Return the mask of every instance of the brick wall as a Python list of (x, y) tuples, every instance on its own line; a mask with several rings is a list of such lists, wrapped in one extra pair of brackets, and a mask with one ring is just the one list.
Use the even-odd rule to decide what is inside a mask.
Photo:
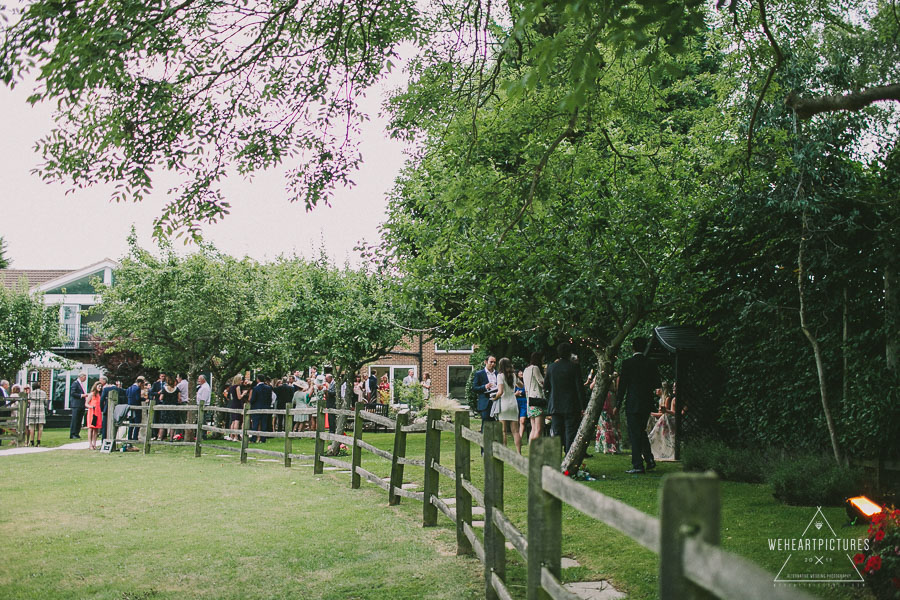
[[(359, 374), (367, 378), (370, 366), (410, 366), (416, 370), (417, 378), (421, 381), (425, 373), (429, 373), (432, 380), (431, 394), (438, 396), (448, 396), (448, 366), (468, 366), (471, 353), (436, 352), (434, 340), (424, 340), (421, 349), (421, 372), (419, 372), (419, 339), (415, 338), (405, 338), (401, 345), (395, 347), (394, 351), (363, 367)], [(377, 369), (378, 375), (382, 373), (382, 369)], [(402, 371), (402, 377), (407, 374)], [(399, 354), (395, 352), (402, 352), (406, 354)]]

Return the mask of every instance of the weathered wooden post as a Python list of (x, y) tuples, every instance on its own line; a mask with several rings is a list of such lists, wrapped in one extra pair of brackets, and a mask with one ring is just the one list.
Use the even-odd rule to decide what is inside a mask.
[[(147, 416), (147, 423), (149, 424), (153, 423), (154, 413), (156, 403), (155, 399), (151, 399), (149, 404)], [(152, 437), (152, 431), (150, 435), (145, 434), (143, 445), (143, 454), (149, 454), (151, 446), (150, 441)]]
[(406, 438), (407, 434), (401, 429), (408, 424), (409, 412), (405, 411), (397, 414), (395, 422), (395, 431), (390, 480), (389, 493), (389, 505), (396, 505), (400, 503), (400, 496), (394, 491), (397, 489), (402, 489), (402, 485), (404, 470), (404, 465), (400, 460), (405, 458), (406, 448)]
[(357, 470), (361, 462), (361, 447), (358, 445), (362, 438), (363, 428), (363, 421), (361, 414), (362, 402), (357, 402), (354, 409), (353, 438), (353, 443), (351, 465), (351, 489), (360, 489), (360, 476)]
[(197, 423), (195, 435), (195, 457), (201, 457), (201, 446), (203, 435), (203, 430), (202, 428), (205, 421), (205, 407), (201, 402), (197, 408)]
[(322, 474), (324, 469), (324, 464), (321, 460), (321, 457), (324, 452), (324, 441), (321, 436), (324, 430), (324, 413), (323, 406), (319, 403), (317, 403), (317, 415), (315, 440), (314, 463), (314, 474)]
[(484, 423), (483, 435), (484, 445), (484, 498), (485, 502), (484, 547), (485, 556), (484, 565), (485, 571), (486, 600), (495, 600), (499, 597), (492, 584), (492, 575), (496, 574), (501, 580), (505, 580), (505, 537), (501, 530), (497, 528), (493, 520), (493, 508), (503, 510), (504, 470), (503, 460), (494, 458), (493, 447), (494, 441), (502, 441), (502, 423), (495, 421)]
[(718, 478), (712, 473), (677, 473), (664, 477), (659, 494), (660, 520), (659, 583), (659, 600), (703, 599), (715, 597), (690, 581), (684, 575), (683, 560), (684, 542), (687, 537), (694, 537), (711, 544), (718, 545), (720, 540), (721, 509)]
[(463, 480), (470, 480), (470, 442), (462, 436), (462, 429), (469, 427), (470, 419), (468, 410), (459, 410), (454, 413), (455, 437), (455, 460), (456, 486), (455, 490), (456, 504), (457, 555), (469, 555), (473, 553), (472, 545), (465, 533), (464, 524), (471, 526), (472, 518), (472, 498), (470, 493), (463, 485)]
[(424, 499), (423, 508), (423, 527), (435, 526), (437, 522), (437, 508), (432, 502), (432, 497), (439, 496), (439, 473), (434, 467), (434, 463), (440, 463), (440, 452), (441, 430), (435, 427), (435, 422), (441, 420), (441, 411), (437, 409), (429, 409), (427, 413), (425, 447)]
[(542, 485), (542, 469), (546, 465), (558, 470), (561, 459), (561, 445), (559, 437), (540, 437), (530, 443), (529, 458), (527, 532), (528, 539), (527, 556), (527, 600), (543, 600), (551, 598), (541, 586), (541, 571), (544, 566), (559, 580), (561, 575), (561, 553), (562, 501), (545, 491)]
[(292, 461), (291, 457), (292, 451), (292, 438), (290, 437), (293, 427), (292, 405), (287, 404), (285, 409), (284, 424), (285, 441), (284, 450), (284, 466), (287, 468), (291, 467)]
[(242, 431), (241, 443), (240, 460), (241, 463), (247, 463), (247, 449), (249, 440), (249, 436), (248, 434), (250, 422), (249, 407), (249, 403), (244, 403), (243, 408)]
[(118, 390), (111, 390), (108, 394), (107, 402), (106, 439), (110, 440), (111, 445), (110, 450), (115, 452), (116, 444), (116, 432), (117, 428), (115, 422), (115, 408), (118, 403)]
[(27, 442), (27, 413), (29, 401), (28, 398), (20, 398), (16, 400), (18, 405), (17, 414), (17, 446), (20, 447), (25, 446)]

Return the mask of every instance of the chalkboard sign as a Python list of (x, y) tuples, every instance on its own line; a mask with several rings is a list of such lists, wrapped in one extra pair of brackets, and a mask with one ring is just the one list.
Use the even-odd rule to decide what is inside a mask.
[(113, 440), (108, 439), (103, 440), (100, 452), (103, 453), (111, 453), (113, 446)]

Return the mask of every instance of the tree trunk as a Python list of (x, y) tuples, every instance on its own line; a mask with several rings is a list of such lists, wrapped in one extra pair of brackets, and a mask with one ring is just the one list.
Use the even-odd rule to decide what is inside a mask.
[(810, 327), (807, 319), (805, 286), (806, 280), (805, 254), (807, 249), (809, 230), (805, 208), (802, 217), (802, 226), (801, 237), (798, 254), (798, 278), (799, 312), (801, 329), (812, 347), (816, 364), (821, 401), (835, 458), (838, 465), (842, 465), (842, 457), (830, 406), (831, 401), (826, 379), (826, 374), (823, 355), (820, 343), (817, 337)]
[(561, 467), (563, 471), (572, 470), (583, 462), (589, 443), (594, 437), (598, 420), (605, 400), (611, 386), (613, 367), (612, 359), (617, 349), (605, 348), (601, 350), (593, 350), (598, 360), (598, 373), (595, 379), (595, 384), (574, 441), (563, 460)]
[(842, 332), (842, 402), (847, 403), (849, 400), (849, 367), (848, 354), (849, 332), (849, 296), (848, 287), (845, 285), (843, 289), (843, 308), (842, 319), (843, 323)]

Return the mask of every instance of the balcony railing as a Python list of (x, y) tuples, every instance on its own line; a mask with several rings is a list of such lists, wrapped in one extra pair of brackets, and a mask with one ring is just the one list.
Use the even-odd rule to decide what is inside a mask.
[(65, 337), (65, 341), (58, 347), (66, 349), (91, 349), (96, 345), (98, 340), (95, 337), (95, 331), (92, 326), (83, 324), (79, 326), (68, 324), (62, 325)]

